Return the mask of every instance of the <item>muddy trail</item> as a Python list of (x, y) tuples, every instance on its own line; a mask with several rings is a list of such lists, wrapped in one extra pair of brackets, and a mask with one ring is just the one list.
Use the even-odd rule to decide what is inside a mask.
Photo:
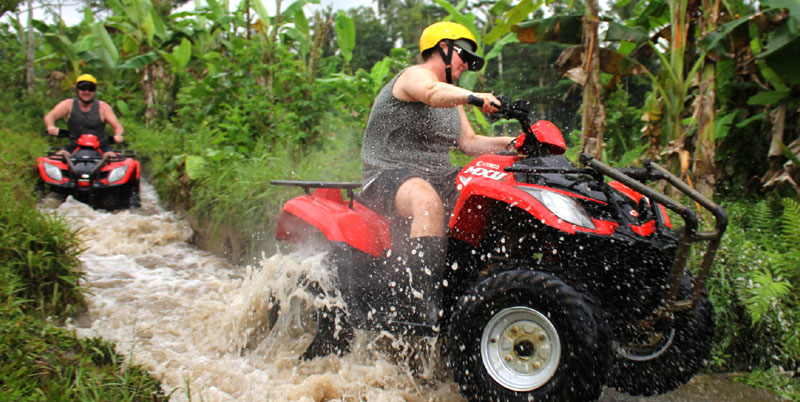
[[(112, 212), (96, 211), (70, 198), (60, 204), (50, 201), (41, 207), (48, 212), (58, 214), (82, 229), (81, 238), (86, 251), (80, 256), (86, 276), (83, 284), (89, 291), (87, 313), (67, 324), (81, 336), (97, 336), (117, 342), (117, 350), (158, 378), (172, 401), (408, 401), (464, 401), (437, 351), (437, 340), (428, 338), (400, 339), (386, 333), (358, 332), (351, 353), (301, 360), (300, 356), (311, 341), (310, 315), (317, 305), (341, 305), (341, 299), (314, 297), (297, 283), (308, 277), (329, 285), (324, 254), (302, 251), (265, 257), (255, 266), (237, 267), (189, 244), (192, 232), (188, 224), (160, 206), (152, 186), (142, 183), (142, 209)], [(631, 397), (607, 388), (601, 401), (772, 401), (774, 396), (731, 382), (724, 376), (700, 376), (675, 392), (651, 398)], [(274, 323), (268, 319), (270, 308), (280, 308), (282, 313)]]

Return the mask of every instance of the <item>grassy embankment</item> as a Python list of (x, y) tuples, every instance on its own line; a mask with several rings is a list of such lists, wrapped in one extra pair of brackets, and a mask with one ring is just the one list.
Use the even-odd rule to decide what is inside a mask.
[(181, 128), (171, 125), (151, 130), (131, 121), (126, 121), (130, 146), (137, 151), (146, 175), (152, 181), (162, 201), (174, 209), (188, 212), (215, 227), (223, 225), (232, 230), (245, 242), (246, 254), (240, 263), (250, 263), (260, 258), (262, 252), (273, 253), (275, 248), (271, 246), (277, 217), (281, 207), (285, 201), (303, 193), (299, 187), (276, 186), (270, 184), (271, 180), (352, 181), (360, 181), (360, 138), (363, 134), (363, 127), (352, 121), (328, 123), (332, 133), (329, 138), (304, 153), (279, 144), (257, 143), (253, 152), (246, 156), (217, 147), (210, 129), (206, 127)]
[(56, 401), (79, 400), (128, 401), (167, 399), (158, 381), (138, 366), (126, 363), (121, 355), (116, 352), (113, 344), (97, 338), (81, 339), (59, 326), (64, 320), (85, 307), (84, 290), (79, 285), (82, 274), (78, 256), (81, 251), (76, 235), (78, 229), (69, 227), (63, 219), (42, 214), (34, 208), (35, 202), (32, 192), (34, 181), (33, 163), (48, 147), (47, 142), (37, 137), (30, 125), (8, 118), (10, 110), (0, 110), (0, 116), (7, 116), (0, 124), (0, 250), (0, 400), (17, 401)]

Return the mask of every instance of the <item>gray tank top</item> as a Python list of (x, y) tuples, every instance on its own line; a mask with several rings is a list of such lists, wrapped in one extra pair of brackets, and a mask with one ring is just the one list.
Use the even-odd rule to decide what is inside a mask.
[(436, 180), (459, 169), (450, 164), (449, 148), (456, 146), (461, 134), (461, 124), (457, 108), (435, 108), (420, 102), (407, 102), (397, 99), (392, 93), (392, 89), (398, 77), (405, 72), (405, 69), (399, 73), (379, 92), (369, 117), (362, 146), (362, 179), (365, 184), (384, 170), (404, 168), (428, 180)]
[(79, 137), (83, 134), (95, 134), (102, 145), (108, 142), (106, 137), (105, 124), (100, 117), (99, 108), (99, 100), (95, 99), (93, 102), (89, 112), (83, 112), (78, 105), (79, 100), (73, 97), (73, 105), (67, 125), (70, 131), (70, 138), (71, 142), (76, 144)]

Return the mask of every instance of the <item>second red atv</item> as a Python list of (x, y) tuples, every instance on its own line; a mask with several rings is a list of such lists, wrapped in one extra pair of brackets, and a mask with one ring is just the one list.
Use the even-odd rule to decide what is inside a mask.
[[(453, 185), (461, 192), (450, 220), (444, 284), (444, 312), (437, 327), (388, 318), (400, 306), (391, 300), (385, 266), (396, 241), (388, 219), (364, 206), (354, 191), (361, 183), (276, 181), (272, 184), (302, 187), (307, 193), (288, 201), (283, 207), (275, 233), (278, 240), (299, 243), (316, 237), (324, 241), (337, 286), (332, 290), (309, 284), (312, 291), (340, 293), (347, 307), (320, 307), (315, 316), (317, 332), (304, 357), (348, 351), (352, 328), (389, 331), (402, 334), (438, 335), (443, 341), (446, 360), (463, 395), (470, 400), (517, 401), (578, 401), (598, 399), (605, 384), (634, 395), (651, 395), (673, 390), (696, 374), (709, 356), (714, 324), (711, 305), (703, 288), (728, 220), (724, 210), (650, 160), (644, 168), (614, 169), (584, 154), (581, 158), (584, 168), (575, 167), (563, 154), (567, 148), (559, 130), (547, 120), (529, 124), (530, 103), (522, 100), (501, 105), (501, 116), (519, 121), (524, 132), (513, 142), (519, 155), (484, 155), (462, 168)], [(698, 220), (691, 209), (642, 183), (651, 180), (664, 180), (716, 217), (716, 227), (710, 232), (698, 231)], [(691, 244), (703, 241), (707, 249), (693, 274), (687, 266)], [(681, 230), (674, 227), (666, 210), (672, 210), (684, 221)]]
[[(46, 157), (37, 158), (37, 170), (40, 176), (35, 189), (41, 193), (53, 193), (63, 197), (70, 196), (95, 208), (110, 210), (140, 207), (140, 165), (136, 158), (136, 152), (129, 150), (115, 150), (117, 156), (104, 156), (98, 138), (92, 134), (81, 134), (77, 141), (77, 147), (68, 158), (57, 152), (62, 148), (54, 147), (49, 149)], [(69, 138), (69, 131), (61, 129), (57, 138)]]

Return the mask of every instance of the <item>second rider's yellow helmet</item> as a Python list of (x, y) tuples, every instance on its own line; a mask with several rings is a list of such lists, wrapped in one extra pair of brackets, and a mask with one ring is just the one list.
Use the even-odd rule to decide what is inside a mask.
[(76, 79), (75, 83), (76, 85), (82, 82), (90, 82), (96, 85), (97, 81), (95, 77), (90, 74), (83, 74), (79, 76)]
[[(455, 47), (459, 55), (468, 65), (470, 70), (477, 71), (483, 67), (484, 63), (484, 59), (476, 54), (478, 47), (477, 40), (470, 30), (464, 26), (454, 22), (445, 21), (435, 23), (425, 28), (420, 38), (420, 53), (435, 47), (444, 39), (447, 43), (449, 48)], [(445, 63), (449, 65), (450, 61), (449, 55), (442, 54), (445, 60)]]

